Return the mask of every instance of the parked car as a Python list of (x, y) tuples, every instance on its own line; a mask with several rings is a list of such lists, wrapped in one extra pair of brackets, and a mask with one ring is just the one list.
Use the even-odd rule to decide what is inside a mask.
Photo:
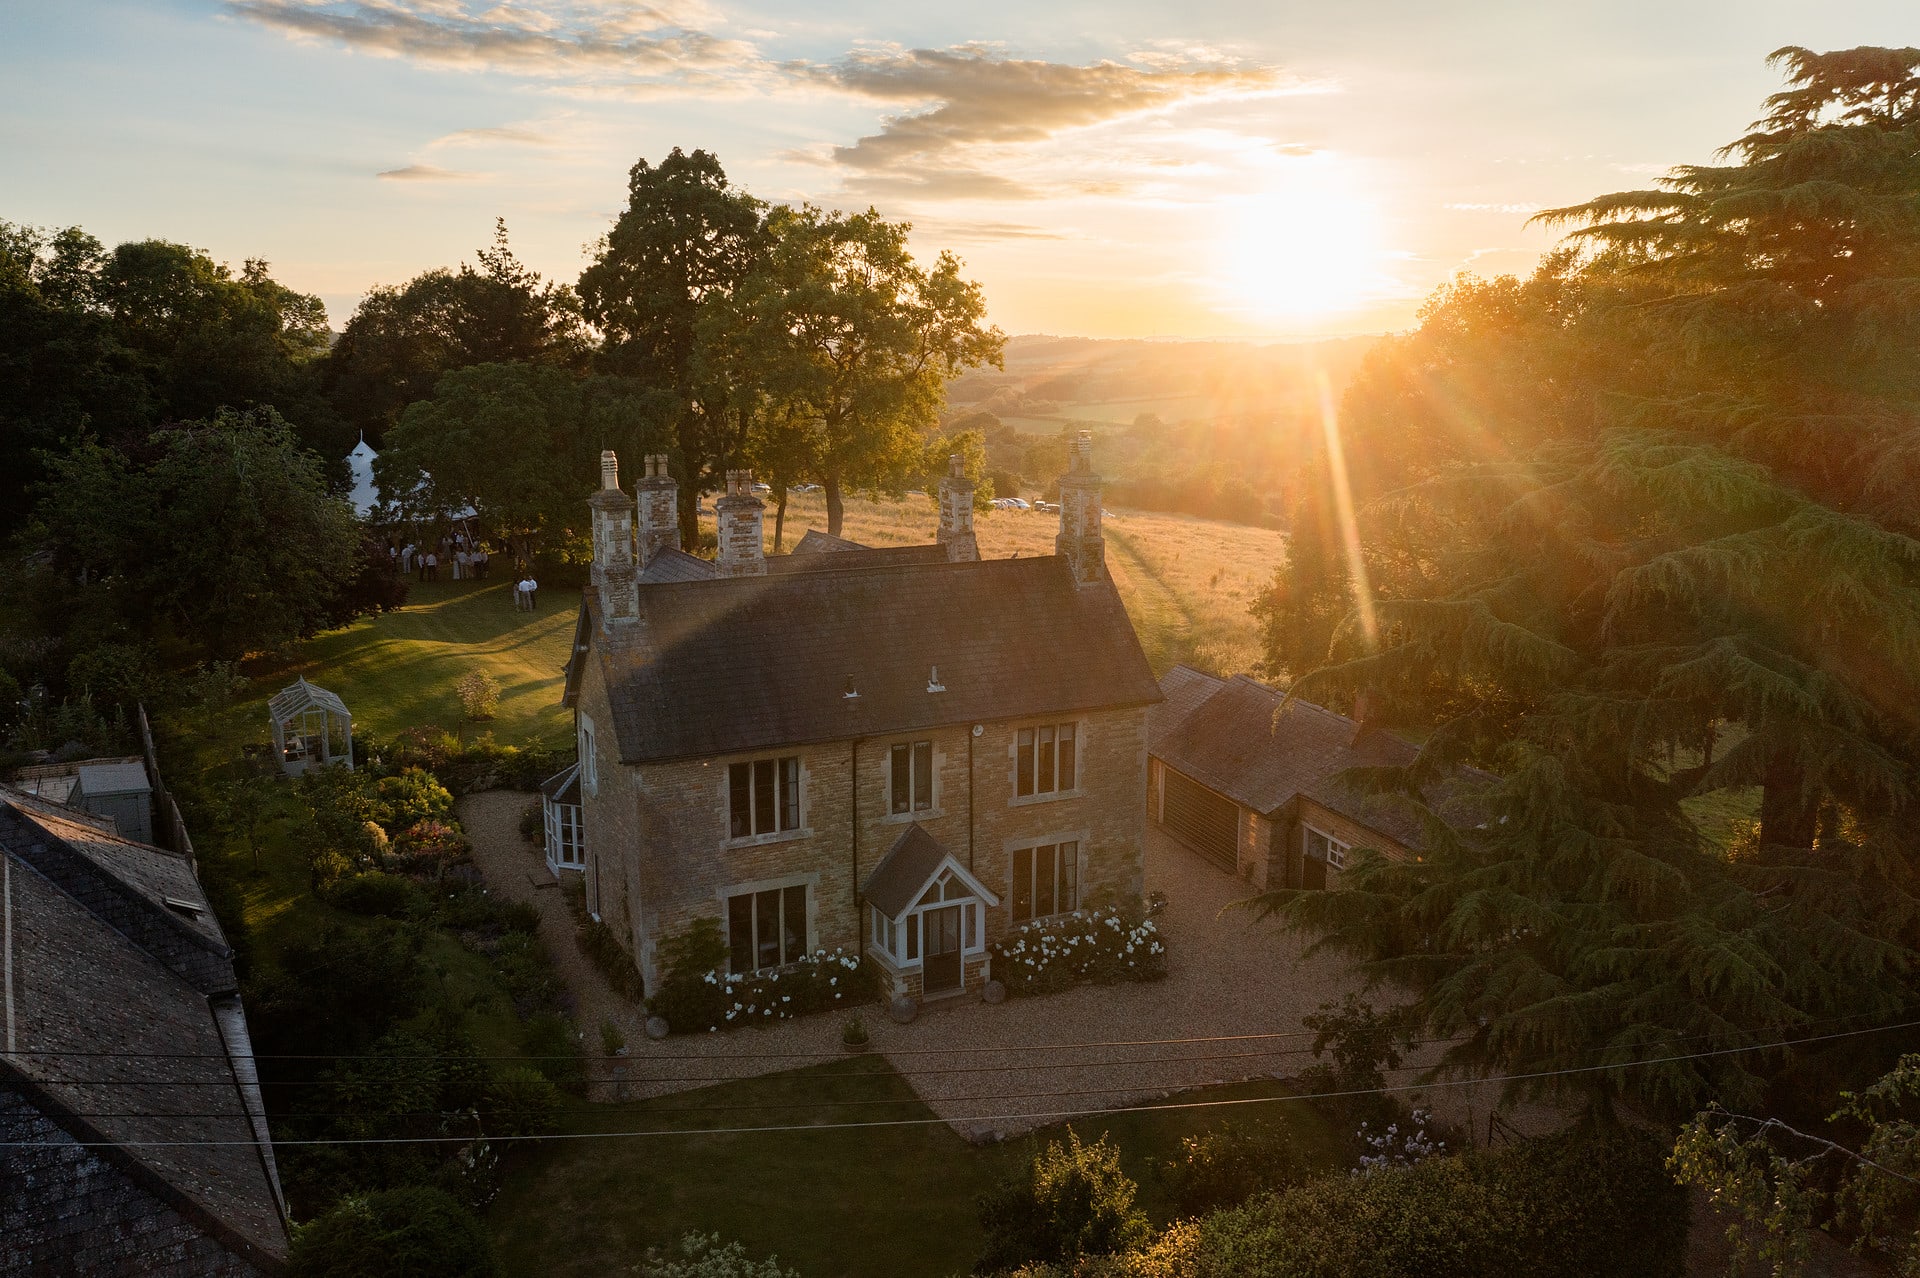
[(751, 492), (758, 494), (761, 493), (771, 493), (771, 486), (763, 482), (756, 482), (751, 485)]
[(820, 491), (822, 486), (816, 483), (809, 482), (797, 484), (793, 486), (791, 491), (798, 493), (810, 493)]
[(1014, 509), (1027, 510), (1033, 509), (1027, 500), (1017, 497), (1011, 497), (1007, 499), (1011, 504)]
[(1057, 513), (1060, 508), (1058, 503), (1041, 500), (1036, 500), (1033, 504), (1032, 508), (1036, 511), (1046, 513)]

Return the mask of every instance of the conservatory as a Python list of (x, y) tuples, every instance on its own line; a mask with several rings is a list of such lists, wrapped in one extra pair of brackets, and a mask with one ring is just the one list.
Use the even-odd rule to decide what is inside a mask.
[(577, 762), (544, 782), (541, 787), (545, 835), (546, 865), (556, 876), (563, 870), (584, 870), (585, 849), (583, 832), (579, 767)]
[(351, 771), (353, 765), (351, 716), (343, 701), (334, 693), (309, 683), (302, 677), (269, 700), (269, 709), (272, 734), (277, 758), (287, 775), (298, 776), (312, 767), (341, 763)]

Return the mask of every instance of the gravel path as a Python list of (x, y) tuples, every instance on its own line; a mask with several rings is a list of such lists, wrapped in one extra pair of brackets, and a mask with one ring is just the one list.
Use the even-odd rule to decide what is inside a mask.
[[(1065, 1116), (1136, 1104), (1197, 1086), (1298, 1072), (1313, 1061), (1300, 1017), (1360, 986), (1345, 964), (1330, 957), (1303, 958), (1302, 943), (1237, 907), (1251, 889), (1150, 828), (1146, 852), (1146, 886), (1166, 893), (1170, 904), (1158, 919), (1169, 948), (1169, 977), (1157, 983), (1078, 988), (1058, 995), (988, 1005), (970, 996), (930, 1006), (910, 1026), (895, 1025), (878, 1005), (861, 1014), (873, 1041), (934, 1111), (969, 1138), (991, 1138), (1021, 1132)], [(654, 1041), (644, 1037), (644, 1011), (614, 993), (577, 945), (569, 906), (537, 853), (518, 833), (519, 814), (538, 796), (494, 791), (460, 800), (458, 812), (474, 845), (474, 859), (492, 889), (535, 904), (542, 914), (541, 933), (564, 980), (575, 993), (590, 1052), (598, 1052), (601, 1019), (619, 1024), (629, 1044), (627, 1094), (649, 1097), (840, 1058), (841, 1018), (825, 1014), (751, 1029)], [(1446, 1087), (1408, 1100), (1431, 1105), (1441, 1117), (1483, 1132), (1493, 1093), (1484, 1087)], [(1565, 1120), (1550, 1110), (1536, 1108), (1503, 1116), (1524, 1130), (1550, 1130)], [(1437, 1053), (1429, 1049), (1409, 1064), (1427, 1064)], [(1169, 1045), (1168, 1039), (1213, 1039)]]

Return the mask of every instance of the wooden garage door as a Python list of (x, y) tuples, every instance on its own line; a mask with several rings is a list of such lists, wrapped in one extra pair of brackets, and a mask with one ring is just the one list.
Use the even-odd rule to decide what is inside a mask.
[(1161, 814), (1161, 823), (1183, 842), (1230, 872), (1237, 871), (1238, 807), (1230, 800), (1170, 768), (1164, 768), (1164, 796)]

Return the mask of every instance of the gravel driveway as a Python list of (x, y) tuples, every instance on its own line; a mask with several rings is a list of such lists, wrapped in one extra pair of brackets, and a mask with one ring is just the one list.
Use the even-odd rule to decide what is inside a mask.
[[(1149, 827), (1145, 881), (1170, 899), (1159, 921), (1169, 948), (1169, 975), (1158, 983), (1092, 987), (989, 1006), (971, 996), (933, 1005), (909, 1026), (895, 1025), (878, 1005), (862, 1014), (873, 1041), (934, 1111), (970, 1138), (1002, 1137), (1067, 1116), (1135, 1104), (1201, 1085), (1296, 1073), (1312, 1061), (1301, 1017), (1360, 986), (1343, 963), (1330, 957), (1304, 958), (1300, 942), (1234, 905), (1251, 889)], [(660, 1095), (839, 1058), (842, 1017), (821, 1015), (744, 1030), (650, 1041), (643, 1034), (644, 1011), (616, 994), (578, 948), (568, 905), (539, 856), (517, 831), (521, 812), (538, 797), (520, 792), (492, 792), (461, 799), (457, 810), (474, 845), (474, 858), (491, 889), (540, 908), (542, 933), (563, 979), (575, 993), (590, 1052), (598, 1052), (601, 1019), (619, 1024), (629, 1044), (627, 1094)], [(1493, 1093), (1482, 1087), (1444, 1087), (1409, 1101), (1429, 1104), (1443, 1117), (1483, 1132)], [(1524, 1130), (1551, 1130), (1559, 1121), (1553, 1111), (1536, 1108), (1503, 1116)]]

